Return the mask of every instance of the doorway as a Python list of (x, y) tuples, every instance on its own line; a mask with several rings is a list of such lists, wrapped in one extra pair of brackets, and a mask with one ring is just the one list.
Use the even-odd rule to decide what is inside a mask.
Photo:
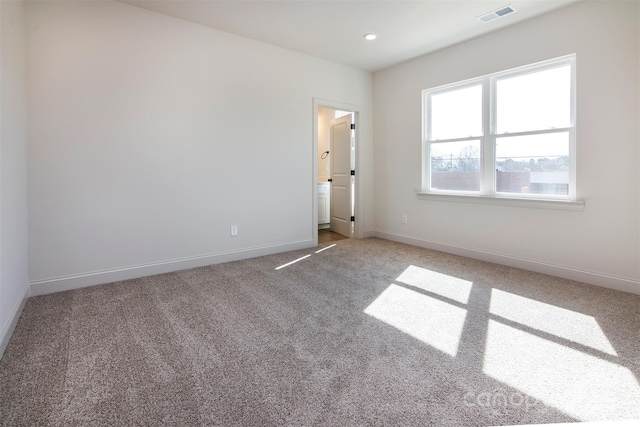
[(357, 112), (350, 109), (339, 109), (334, 107), (319, 105), (317, 109), (317, 212), (317, 226), (323, 239), (332, 238), (328, 234), (335, 234), (335, 237), (348, 238), (355, 236), (355, 189), (356, 177), (355, 173), (356, 153)]
[(330, 243), (333, 242), (346, 239), (350, 238), (340, 234), (333, 232), (329, 229), (318, 229), (318, 244)]

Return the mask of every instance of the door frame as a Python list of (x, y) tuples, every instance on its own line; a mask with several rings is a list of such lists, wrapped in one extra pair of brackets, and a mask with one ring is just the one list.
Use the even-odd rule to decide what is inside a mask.
[(324, 107), (337, 110), (350, 111), (354, 113), (354, 122), (356, 123), (355, 140), (355, 171), (356, 169), (354, 192), (352, 196), (354, 199), (354, 214), (355, 218), (354, 227), (354, 238), (363, 238), (363, 226), (364, 221), (361, 216), (362, 208), (363, 181), (362, 154), (362, 137), (364, 126), (363, 110), (362, 106), (336, 101), (329, 100), (313, 97), (312, 138), (312, 233), (312, 237), (315, 245), (318, 245), (318, 195), (317, 191), (318, 177), (318, 107)]

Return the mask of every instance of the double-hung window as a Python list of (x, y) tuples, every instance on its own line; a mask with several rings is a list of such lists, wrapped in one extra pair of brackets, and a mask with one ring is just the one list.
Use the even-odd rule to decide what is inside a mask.
[(575, 54), (510, 70), (423, 91), (423, 193), (494, 197), (575, 200)]

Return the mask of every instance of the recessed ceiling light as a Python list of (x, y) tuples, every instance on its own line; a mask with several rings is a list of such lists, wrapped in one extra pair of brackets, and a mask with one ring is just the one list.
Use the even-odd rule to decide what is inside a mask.
[(370, 41), (373, 40), (374, 40), (378, 37), (374, 34), (370, 33), (366, 34), (364, 36), (365, 39)]

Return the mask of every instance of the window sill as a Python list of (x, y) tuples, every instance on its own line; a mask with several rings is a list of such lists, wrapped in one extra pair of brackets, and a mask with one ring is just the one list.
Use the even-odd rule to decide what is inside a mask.
[(496, 197), (469, 195), (458, 195), (415, 192), (419, 200), (430, 200), (446, 202), (469, 203), (530, 208), (559, 210), (574, 211), (584, 211), (585, 203), (583, 200), (572, 201), (568, 200), (540, 199), (528, 198)]

